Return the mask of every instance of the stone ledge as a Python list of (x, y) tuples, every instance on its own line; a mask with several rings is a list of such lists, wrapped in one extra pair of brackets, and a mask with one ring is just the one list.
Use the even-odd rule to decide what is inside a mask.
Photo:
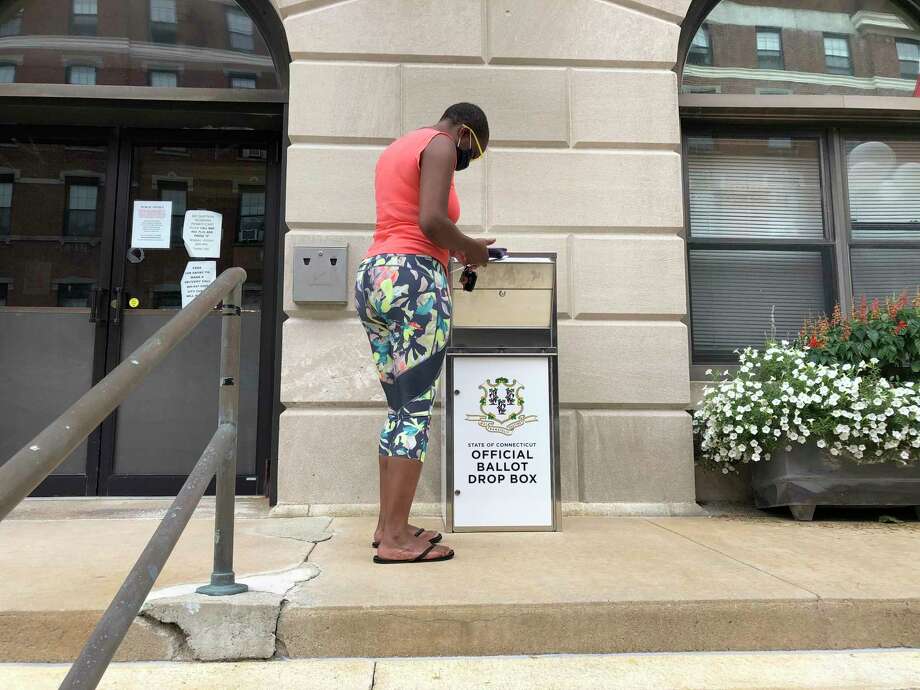
[(291, 604), (284, 608), (277, 632), (292, 657), (441, 656), (566, 653), (601, 653), (917, 647), (920, 643), (920, 599), (871, 601), (831, 600), (628, 602), (576, 604), (380, 607), (314, 607)]

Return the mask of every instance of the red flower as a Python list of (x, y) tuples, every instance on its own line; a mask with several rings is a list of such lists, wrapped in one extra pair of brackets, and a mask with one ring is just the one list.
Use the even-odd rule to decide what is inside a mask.
[(825, 342), (817, 338), (814, 334), (809, 340), (808, 345), (809, 348), (822, 348)]
[(894, 327), (894, 335), (898, 335), (909, 326), (903, 319)]

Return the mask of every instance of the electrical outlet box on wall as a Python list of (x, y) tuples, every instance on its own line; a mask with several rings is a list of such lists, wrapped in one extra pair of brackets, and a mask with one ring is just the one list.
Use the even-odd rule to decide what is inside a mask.
[(294, 246), (293, 251), (293, 301), (299, 303), (347, 303), (348, 269), (348, 245), (326, 246)]

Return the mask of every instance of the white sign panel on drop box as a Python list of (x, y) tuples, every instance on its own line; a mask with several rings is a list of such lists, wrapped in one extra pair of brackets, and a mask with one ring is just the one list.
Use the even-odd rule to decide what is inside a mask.
[(182, 307), (184, 308), (216, 279), (216, 261), (189, 261), (182, 276), (181, 285)]
[(542, 357), (454, 357), (453, 364), (454, 399), (453, 424), (454, 527), (460, 529), (467, 527), (551, 527), (553, 522), (552, 421), (549, 384), (549, 360)]
[(170, 248), (172, 201), (134, 201), (133, 209), (131, 243), (131, 248), (156, 249), (166, 249)]
[(222, 227), (222, 217), (220, 213), (204, 210), (189, 210), (185, 212), (183, 228), (183, 238), (186, 249), (190, 257), (201, 258), (220, 258)]

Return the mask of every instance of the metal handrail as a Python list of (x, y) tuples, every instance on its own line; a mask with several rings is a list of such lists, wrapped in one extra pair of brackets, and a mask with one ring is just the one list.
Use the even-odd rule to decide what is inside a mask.
[(96, 687), (145, 600), (211, 480), (217, 474), (214, 562), (210, 583), (196, 591), (217, 596), (246, 592), (247, 586), (236, 582), (233, 570), (233, 539), (239, 396), (241, 290), (247, 274), (240, 268), (231, 268), (223, 272), (216, 280), (6, 463), (0, 467), (0, 521), (29, 494), (148, 376), (150, 372), (223, 301), (220, 364), (218, 425), (216, 431), (169, 509), (97, 625), (60, 687), (67, 690)]

